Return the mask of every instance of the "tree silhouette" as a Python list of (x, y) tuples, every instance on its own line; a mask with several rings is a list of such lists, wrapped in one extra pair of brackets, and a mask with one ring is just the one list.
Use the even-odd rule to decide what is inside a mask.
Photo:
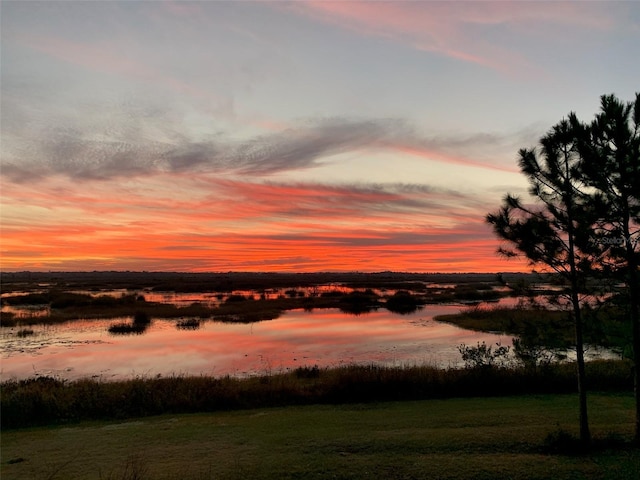
[(585, 446), (590, 443), (590, 436), (586, 397), (583, 327), (581, 308), (581, 296), (586, 290), (586, 279), (593, 265), (593, 259), (587, 247), (591, 228), (595, 220), (596, 212), (592, 196), (586, 193), (585, 185), (582, 181), (582, 160), (578, 148), (577, 130), (573, 127), (578, 123), (572, 120), (575, 116), (571, 113), (569, 120), (565, 119), (556, 125), (542, 138), (538, 149), (520, 149), (519, 154), (519, 167), (530, 183), (529, 193), (535, 200), (534, 205), (528, 205), (518, 198), (510, 195), (505, 196), (500, 211), (487, 215), (486, 219), (499, 237), (507, 241), (507, 245), (499, 248), (498, 252), (508, 257), (525, 256), (532, 266), (550, 269), (564, 278), (568, 285), (567, 293), (570, 303), (570, 314), (574, 323), (577, 360), (577, 378), (580, 412), (580, 439)]
[(635, 440), (640, 444), (640, 276), (639, 271), (640, 259), (640, 94), (636, 94), (635, 102), (624, 103), (612, 95), (603, 95), (601, 99), (600, 112), (589, 125), (585, 125), (572, 118), (573, 129), (580, 132), (578, 149), (583, 160), (583, 178), (587, 186), (596, 190), (602, 213), (594, 228), (592, 247), (599, 251), (599, 261), (602, 271), (625, 283), (628, 300), (629, 316), (632, 327), (636, 405)]

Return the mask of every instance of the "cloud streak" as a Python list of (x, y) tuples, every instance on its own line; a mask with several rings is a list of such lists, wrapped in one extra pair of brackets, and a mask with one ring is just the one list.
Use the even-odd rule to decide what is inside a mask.
[[(237, 141), (226, 138), (203, 141), (190, 141), (175, 135), (180, 140), (162, 142), (136, 141), (130, 137), (99, 139), (93, 132), (75, 128), (62, 128), (41, 132), (30, 142), (10, 138), (3, 156), (3, 173), (13, 180), (19, 182), (56, 175), (62, 175), (81, 180), (95, 180), (170, 172), (221, 172), (253, 176), (269, 175), (277, 173), (312, 168), (330, 160), (333, 155), (354, 152), (386, 151), (420, 156), (432, 161), (463, 164), (476, 167), (510, 171), (514, 169), (496, 163), (477, 161), (467, 153), (475, 148), (499, 145), (505, 140), (495, 135), (484, 134), (460, 137), (422, 136), (408, 123), (397, 119), (358, 120), (339, 118), (312, 121), (275, 133)], [(10, 145), (17, 145), (13, 152)]]
[(5, 2), (2, 13), (1, 177), (2, 269), (319, 270), (399, 270), (444, 271), (524, 269), (526, 265), (501, 263), (494, 254), (497, 241), (482, 219), (507, 191), (525, 192), (527, 180), (517, 173), (517, 149), (534, 146), (548, 127), (572, 109), (586, 120), (597, 109), (598, 95), (614, 91), (623, 98), (633, 93), (638, 62), (630, 62), (638, 47), (637, 3), (505, 2), (310, 2)]
[[(58, 179), (44, 187), (31, 184), (19, 185), (3, 181), (3, 191), (10, 200), (3, 205), (3, 269), (100, 269), (123, 268), (157, 270), (280, 270), (284, 271), (355, 270), (367, 271), (398, 270), (431, 271), (496, 270), (495, 240), (481, 219), (487, 202), (461, 193), (420, 184), (352, 184), (273, 183), (225, 180), (212, 177), (182, 178), (181, 187), (170, 197), (163, 195), (176, 178), (169, 174), (156, 178), (156, 186), (134, 191), (131, 183), (117, 181), (103, 187), (87, 189), (81, 194), (69, 187), (70, 180)], [(28, 221), (23, 221), (27, 199), (30, 203)]]
[[(537, 4), (533, 2), (520, 2), (516, 5), (503, 2), (372, 2), (359, 1), (339, 2), (316, 1), (287, 3), (288, 11), (347, 29), (365, 36), (382, 37), (414, 48), (495, 70), (511, 75), (540, 74), (531, 60), (514, 48), (503, 45), (486, 35), (487, 29), (507, 29), (522, 35), (540, 35), (541, 26), (562, 25), (564, 31), (568, 28), (578, 28), (585, 30), (608, 30), (615, 25), (609, 9), (602, 5), (564, 2)], [(537, 25), (535, 30), (530, 25)]]

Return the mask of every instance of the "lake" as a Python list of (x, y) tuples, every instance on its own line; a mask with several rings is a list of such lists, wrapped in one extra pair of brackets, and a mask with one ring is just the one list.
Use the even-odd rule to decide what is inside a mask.
[(278, 319), (248, 324), (224, 323), (211, 320), (201, 321), (197, 329), (178, 329), (176, 320), (155, 319), (142, 335), (115, 335), (108, 332), (109, 325), (131, 319), (78, 320), (56, 325), (33, 325), (34, 334), (23, 337), (17, 335), (19, 328), (1, 328), (2, 379), (20, 379), (44, 375), (67, 379), (89, 377), (111, 380), (139, 377), (180, 375), (247, 376), (285, 371), (301, 366), (333, 367), (345, 364), (360, 364), (403, 365), (428, 364), (444, 367), (461, 365), (461, 359), (457, 347), (462, 343), (474, 345), (478, 342), (511, 344), (511, 336), (474, 332), (432, 320), (435, 315), (460, 312), (462, 305), (427, 305), (424, 309), (409, 315), (394, 314), (384, 309), (357, 316), (344, 313), (336, 309), (318, 309), (310, 312), (301, 310), (287, 311)]

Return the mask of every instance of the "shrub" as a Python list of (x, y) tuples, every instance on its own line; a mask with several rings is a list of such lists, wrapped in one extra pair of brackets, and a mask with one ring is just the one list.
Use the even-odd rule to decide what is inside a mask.
[(0, 316), (0, 326), (3, 327), (13, 327), (17, 326), (18, 322), (18, 321), (14, 313), (10, 312), (3, 312)]
[(191, 319), (186, 319), (178, 321), (176, 325), (176, 328), (186, 330), (197, 330), (200, 326), (201, 324), (199, 319), (193, 318)]
[(519, 338), (512, 338), (513, 352), (515, 357), (525, 368), (535, 370), (539, 367), (547, 367), (554, 361), (563, 359), (563, 354), (549, 349), (543, 345), (536, 339), (526, 335), (524, 335)]
[(113, 324), (108, 327), (108, 332), (114, 334), (141, 334), (145, 332), (147, 328), (147, 324), (134, 323), (122, 322), (117, 323)]
[(497, 348), (494, 351), (492, 346), (487, 346), (485, 342), (478, 342), (476, 347), (461, 344), (458, 348), (467, 369), (468, 368), (490, 368), (496, 366), (505, 366), (510, 347), (501, 345), (500, 343), (496, 343)]
[(152, 322), (148, 314), (144, 311), (135, 311), (133, 319), (133, 323), (137, 325), (148, 325)]
[(578, 454), (584, 452), (585, 446), (581, 443), (580, 439), (576, 437), (569, 432), (559, 427), (558, 429), (548, 434), (543, 443), (543, 449), (545, 453), (554, 454)]
[(247, 297), (237, 294), (232, 294), (234, 295), (229, 295), (225, 301), (225, 303), (229, 303), (242, 302), (247, 300)]
[(370, 312), (380, 306), (377, 300), (377, 296), (361, 292), (355, 291), (341, 297), (339, 301), (339, 308), (342, 312), (354, 314), (356, 315)]
[(412, 313), (416, 311), (421, 307), (421, 303), (418, 298), (407, 291), (399, 290), (393, 295), (386, 299), (385, 308), (393, 313), (406, 314)]

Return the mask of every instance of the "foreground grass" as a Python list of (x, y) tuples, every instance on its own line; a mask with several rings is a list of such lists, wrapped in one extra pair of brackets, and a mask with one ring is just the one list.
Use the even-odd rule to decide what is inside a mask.
[[(298, 406), (216, 413), (160, 416), (122, 423), (108, 422), (81, 423), (72, 427), (45, 427), (3, 432), (0, 475), (4, 479), (202, 479), (322, 479), (326, 478), (447, 479), (547, 479), (640, 479), (640, 450), (631, 448), (601, 449), (587, 455), (550, 455), (544, 448), (546, 436), (560, 427), (576, 434), (577, 400), (576, 395), (540, 395), (531, 396), (436, 400), (331, 406), (323, 405)], [(624, 440), (631, 439), (633, 426), (633, 398), (631, 394), (592, 394), (589, 398), (592, 430), (596, 438), (616, 436)]]

